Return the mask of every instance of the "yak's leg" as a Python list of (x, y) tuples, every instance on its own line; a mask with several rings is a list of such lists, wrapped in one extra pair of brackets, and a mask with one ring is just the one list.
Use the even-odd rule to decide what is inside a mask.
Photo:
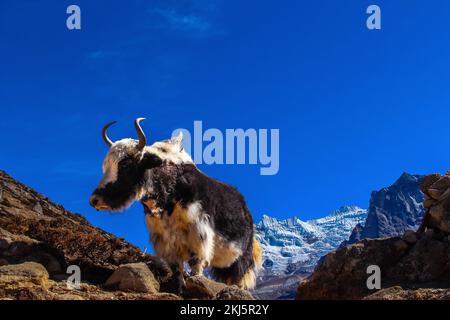
[(191, 276), (202, 275), (203, 275), (203, 271), (205, 266), (206, 266), (206, 262), (202, 260), (197, 257), (193, 257), (188, 263), (191, 268)]
[(186, 284), (184, 278), (183, 262), (179, 262), (177, 263), (172, 263), (171, 262), (170, 267), (172, 271), (172, 276), (166, 285), (167, 288), (164, 288), (169, 292), (174, 293), (178, 295), (181, 295), (186, 287)]

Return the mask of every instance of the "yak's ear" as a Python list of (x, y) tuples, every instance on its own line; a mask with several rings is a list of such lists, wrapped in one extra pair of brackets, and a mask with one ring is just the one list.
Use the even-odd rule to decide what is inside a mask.
[(173, 136), (170, 141), (172, 145), (178, 146), (179, 151), (182, 151), (183, 149), (183, 134), (181, 130), (177, 136)]

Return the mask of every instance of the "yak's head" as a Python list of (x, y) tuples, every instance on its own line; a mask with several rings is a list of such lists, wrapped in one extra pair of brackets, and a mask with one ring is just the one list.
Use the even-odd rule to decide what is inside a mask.
[(98, 210), (119, 211), (127, 208), (135, 201), (141, 200), (147, 193), (152, 193), (152, 170), (160, 167), (170, 162), (177, 164), (186, 163), (193, 163), (191, 157), (182, 149), (182, 135), (168, 140), (156, 142), (150, 146), (146, 146), (146, 137), (140, 125), (140, 121), (145, 118), (140, 118), (135, 121), (135, 127), (140, 140), (128, 139), (124, 139), (114, 142), (111, 141), (107, 134), (107, 129), (116, 122), (109, 123), (103, 128), (102, 133), (103, 138), (110, 148), (103, 162), (103, 176), (98, 186), (92, 194), (90, 198), (90, 205)]

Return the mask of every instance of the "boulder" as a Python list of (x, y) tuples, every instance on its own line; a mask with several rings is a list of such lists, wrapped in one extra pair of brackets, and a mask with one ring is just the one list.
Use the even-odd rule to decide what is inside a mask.
[(213, 281), (204, 276), (198, 275), (196, 276), (191, 276), (186, 279), (186, 289), (184, 290), (183, 297), (187, 299), (211, 299), (215, 297), (222, 290), (228, 286), (225, 284)]
[(41, 265), (37, 263), (33, 262), (25, 262), (25, 263), (14, 265), (6, 265), (0, 267), (0, 283), (8, 285), (19, 284), (25, 280), (28, 282), (38, 285), (44, 286), (44, 287), (48, 285), (49, 275), (46, 269)]
[(434, 175), (427, 176), (422, 185), (422, 190), (426, 196), (426, 205), (427, 211), (420, 230), (425, 230), (426, 228), (430, 228), (438, 230), (447, 234), (450, 234), (450, 176), (446, 175), (442, 176), (438, 174), (432, 174)]
[(123, 291), (147, 293), (157, 293), (161, 287), (150, 270), (145, 263), (132, 263), (130, 264), (121, 265), (107, 280), (104, 285), (105, 288), (110, 289)]
[(402, 238), (405, 242), (409, 244), (413, 244), (417, 242), (418, 238), (416, 232), (415, 232), (412, 230), (407, 230), (404, 234)]
[(253, 296), (247, 291), (240, 289), (236, 286), (227, 286), (219, 292), (217, 294), (215, 298), (217, 300), (255, 300)]

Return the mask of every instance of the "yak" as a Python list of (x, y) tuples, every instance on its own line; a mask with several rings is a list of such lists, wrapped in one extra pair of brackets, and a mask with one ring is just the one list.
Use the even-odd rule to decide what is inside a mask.
[(137, 118), (134, 123), (139, 139), (123, 139), (113, 143), (107, 134), (108, 128), (116, 122), (112, 122), (103, 127), (102, 137), (110, 149), (103, 162), (103, 177), (90, 198), (90, 205), (98, 210), (119, 211), (126, 209), (133, 203), (139, 201), (144, 206), (145, 220), (156, 255), (162, 258), (170, 265), (179, 284), (177, 288), (180, 292), (185, 285), (183, 274), (185, 262), (189, 265), (192, 275), (202, 275), (205, 267), (210, 268), (212, 276), (216, 279), (229, 285), (234, 284), (243, 289), (252, 289), (256, 282), (256, 273), (261, 265), (261, 248), (254, 236), (253, 218), (241, 193), (234, 187), (207, 176), (197, 168), (189, 154), (182, 147), (182, 134), (167, 140), (158, 141), (147, 147), (147, 139), (139, 123), (145, 118)]

